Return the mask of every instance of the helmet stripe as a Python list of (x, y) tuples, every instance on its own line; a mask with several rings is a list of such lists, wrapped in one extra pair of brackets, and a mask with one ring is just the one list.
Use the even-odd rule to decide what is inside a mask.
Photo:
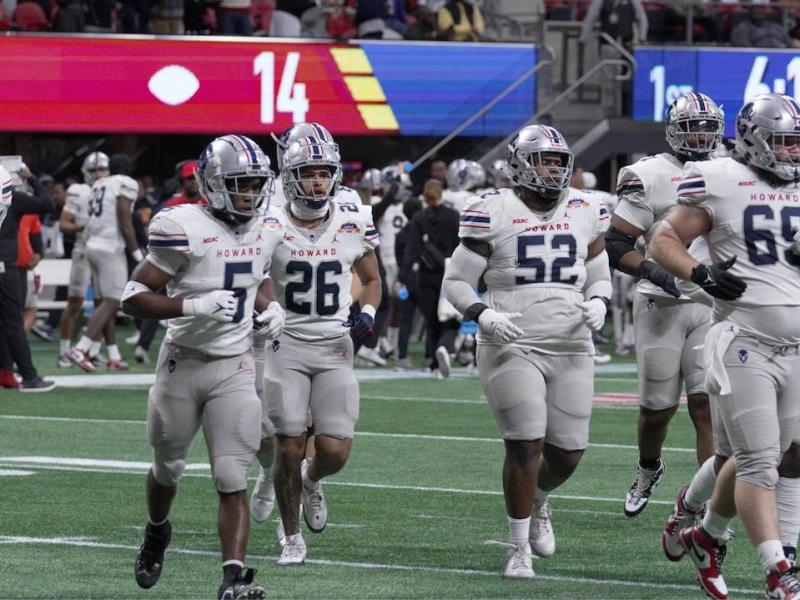
[(240, 143), (241, 143), (244, 149), (247, 153), (250, 159), (251, 166), (256, 166), (259, 162), (256, 150), (246, 137), (235, 135), (233, 137)]
[(321, 159), (324, 157), (322, 148), (318, 140), (312, 136), (309, 136), (305, 139), (308, 141), (311, 152), (311, 159)]
[(703, 97), (703, 95), (698, 93), (691, 94), (695, 97), (698, 105), (698, 107), (701, 112), (705, 112), (706, 110), (706, 106)]
[(325, 131), (322, 127), (315, 123), (311, 123), (311, 125), (317, 133), (320, 139), (324, 142), (330, 142), (327, 135)]

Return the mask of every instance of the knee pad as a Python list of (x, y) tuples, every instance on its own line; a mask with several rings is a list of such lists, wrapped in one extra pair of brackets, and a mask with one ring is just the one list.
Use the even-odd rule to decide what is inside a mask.
[(777, 449), (768, 448), (762, 450), (745, 453), (737, 453), (735, 458), (736, 460), (736, 479), (769, 490), (774, 490), (778, 481), (778, 467), (780, 456)]
[(161, 485), (167, 487), (175, 487), (183, 474), (186, 464), (184, 459), (177, 459), (169, 461), (155, 461), (153, 464), (153, 471), (155, 480)]
[(253, 454), (241, 454), (237, 455), (216, 457), (212, 459), (211, 469), (215, 487), (220, 493), (233, 493), (247, 489), (246, 475), (253, 458)]

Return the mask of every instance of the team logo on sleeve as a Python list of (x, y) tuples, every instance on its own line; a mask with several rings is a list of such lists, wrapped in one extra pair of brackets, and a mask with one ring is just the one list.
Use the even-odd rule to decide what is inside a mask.
[(266, 215), (262, 220), (261, 228), (266, 229), (272, 231), (277, 231), (282, 229), (282, 225), (279, 219), (270, 215)]
[(347, 221), (341, 225), (337, 231), (337, 233), (358, 233), (361, 231), (359, 227), (355, 222), (351, 221)]

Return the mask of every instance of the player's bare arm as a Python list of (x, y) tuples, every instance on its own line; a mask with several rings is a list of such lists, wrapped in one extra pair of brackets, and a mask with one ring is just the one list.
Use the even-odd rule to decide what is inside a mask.
[(167, 319), (183, 316), (183, 299), (173, 298), (157, 293), (173, 278), (170, 274), (160, 269), (148, 261), (144, 261), (135, 268), (123, 294), (122, 309), (126, 313), (138, 318)]
[(359, 306), (363, 307), (369, 305), (375, 307), (379, 306), (381, 301), (381, 282), (377, 258), (374, 251), (368, 251), (352, 264), (355, 272), (362, 283), (362, 289), (357, 299)]
[(78, 224), (76, 221), (76, 216), (68, 210), (63, 209), (59, 220), (59, 228), (63, 234), (77, 234), (85, 229), (85, 224)]
[(657, 228), (649, 246), (652, 254), (656, 261), (668, 271), (677, 277), (687, 280), (691, 278), (692, 271), (699, 263), (687, 250), (688, 245), (696, 238), (711, 230), (711, 222), (709, 214), (702, 208), (684, 205), (678, 205)]
[(141, 260), (141, 252), (136, 241), (132, 220), (132, 201), (124, 196), (118, 196), (116, 204), (116, 210), (117, 220), (121, 234), (125, 243), (125, 247), (131, 254), (137, 262)]

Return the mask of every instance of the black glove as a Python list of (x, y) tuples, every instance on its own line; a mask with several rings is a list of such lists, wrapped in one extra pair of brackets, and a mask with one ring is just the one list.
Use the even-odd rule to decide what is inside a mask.
[(691, 275), (691, 281), (700, 286), (704, 291), (713, 296), (725, 300), (736, 300), (743, 294), (747, 286), (746, 282), (734, 275), (727, 272), (736, 262), (736, 255), (726, 261), (710, 265), (700, 264), (693, 269)]
[(349, 328), (349, 332), (354, 344), (359, 345), (365, 343), (372, 337), (374, 330), (374, 320), (372, 316), (364, 312), (360, 312), (356, 317), (351, 316), (346, 324)]
[(676, 298), (680, 297), (681, 293), (676, 285), (674, 276), (669, 273), (658, 264), (650, 260), (645, 260), (640, 267), (640, 273), (641, 277), (648, 280)]

